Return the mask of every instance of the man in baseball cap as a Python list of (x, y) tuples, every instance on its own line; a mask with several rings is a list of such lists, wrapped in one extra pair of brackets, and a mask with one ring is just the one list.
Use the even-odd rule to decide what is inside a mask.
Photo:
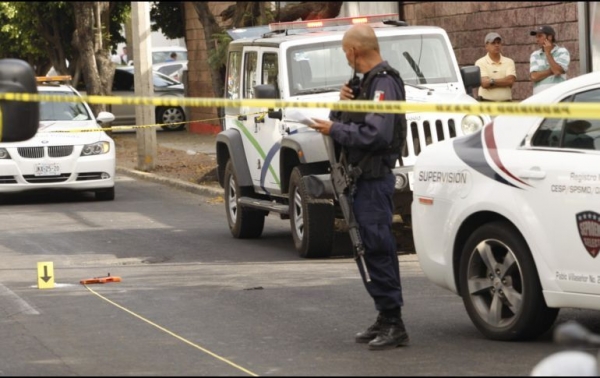
[(502, 38), (497, 32), (489, 32), (484, 39), (485, 47), (487, 54), (476, 61), (475, 65), (480, 68), (481, 80), (481, 85), (478, 90), (478, 97), (479, 101), (512, 101), (512, 86), (516, 78), (516, 73), (515, 64), (513, 60), (504, 56), (501, 54)]
[(502, 39), (500, 35), (498, 33), (494, 32), (489, 32), (485, 37), (484, 43), (491, 43), (495, 41), (497, 39), (501, 41)]
[(551, 26), (545, 25), (544, 26), (540, 26), (530, 32), (531, 37), (532, 36), (536, 36), (539, 33), (543, 33), (543, 34), (555, 36), (556, 35), (555, 31)]
[(530, 32), (530, 36), (536, 36), (536, 42), (541, 49), (533, 52), (530, 57), (530, 78), (533, 83), (533, 95), (549, 87), (566, 80), (566, 74), (570, 61), (570, 53), (566, 48), (556, 45), (556, 32), (551, 26), (545, 25), (538, 27)]

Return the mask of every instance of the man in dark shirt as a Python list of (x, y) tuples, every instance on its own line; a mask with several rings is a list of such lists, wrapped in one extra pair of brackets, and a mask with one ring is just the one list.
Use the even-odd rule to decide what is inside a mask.
[[(379, 314), (375, 323), (366, 330), (357, 334), (355, 340), (359, 343), (368, 343), (371, 350), (389, 349), (406, 344), (410, 341), (400, 314), (403, 301), (395, 237), (392, 232), (393, 198), (395, 178), (391, 171), (397, 160), (406, 135), (406, 120), (404, 114), (381, 113), (331, 112), (329, 120), (314, 119), (315, 124), (311, 127), (324, 135), (330, 135), (346, 156), (350, 165), (361, 167), (362, 173), (356, 183), (356, 189), (353, 199), (353, 210), (365, 248), (365, 261), (371, 280), (367, 283), (361, 263), (357, 263), (367, 291), (373, 299)], [(342, 46), (349, 64), (355, 71), (364, 74), (360, 84), (360, 92), (356, 98), (362, 100), (405, 100), (404, 85), (398, 73), (381, 58), (377, 37), (369, 25), (357, 25), (348, 30), (343, 37)], [(349, 85), (344, 85), (340, 92), (340, 100), (351, 100), (355, 98)]]

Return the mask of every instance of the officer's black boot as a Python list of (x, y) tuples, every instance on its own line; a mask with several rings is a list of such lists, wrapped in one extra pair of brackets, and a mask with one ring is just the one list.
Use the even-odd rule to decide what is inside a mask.
[(382, 319), (380, 329), (377, 335), (368, 345), (370, 350), (377, 350), (392, 349), (409, 343), (409, 337), (407, 333), (399, 311), (393, 315), (386, 314)]
[(380, 330), (383, 317), (382, 313), (380, 313), (377, 318), (374, 324), (368, 327), (368, 329), (362, 332), (357, 333), (354, 340), (358, 343), (367, 343), (376, 338)]

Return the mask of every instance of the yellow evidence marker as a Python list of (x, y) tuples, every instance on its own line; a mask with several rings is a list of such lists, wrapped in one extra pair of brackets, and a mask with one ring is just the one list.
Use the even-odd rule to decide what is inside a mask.
[(55, 280), (53, 268), (53, 262), (37, 262), (38, 289), (45, 289), (54, 288)]

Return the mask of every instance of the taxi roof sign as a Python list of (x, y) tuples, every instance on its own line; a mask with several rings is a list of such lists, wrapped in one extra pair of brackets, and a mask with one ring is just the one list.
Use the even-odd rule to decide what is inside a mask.
[(65, 75), (61, 76), (46, 76), (36, 77), (36, 81), (39, 83), (70, 83), (71, 79), (73, 78), (69, 75)]

